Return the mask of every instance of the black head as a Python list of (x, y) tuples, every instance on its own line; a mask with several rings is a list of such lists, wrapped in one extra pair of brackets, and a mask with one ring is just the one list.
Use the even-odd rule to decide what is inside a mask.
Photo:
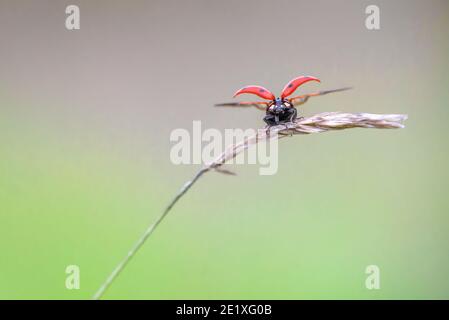
[(276, 114), (280, 114), (285, 112), (287, 108), (292, 108), (293, 106), (293, 104), (288, 100), (279, 97), (273, 100), (272, 100), (268, 107), (267, 111), (270, 113)]

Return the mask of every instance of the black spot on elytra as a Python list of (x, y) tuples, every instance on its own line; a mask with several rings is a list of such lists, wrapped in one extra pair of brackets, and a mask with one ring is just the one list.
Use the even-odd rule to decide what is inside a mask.
[(288, 88), (290, 88), (294, 85), (292, 84), (290, 84), (289, 83)]
[(265, 90), (263, 89), (259, 89), (259, 92), (265, 92)]

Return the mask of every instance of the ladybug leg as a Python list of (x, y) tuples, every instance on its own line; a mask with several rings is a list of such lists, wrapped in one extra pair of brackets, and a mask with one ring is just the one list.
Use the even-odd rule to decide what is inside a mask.
[(277, 125), (276, 117), (275, 116), (271, 114), (267, 114), (263, 119), (265, 123), (269, 126)]
[(288, 118), (288, 122), (294, 122), (294, 121), (297, 117), (297, 109), (293, 107), (288, 109), (287, 110), (288, 114), (289, 112)]
[(263, 119), (264, 121), (267, 125), (265, 129), (266, 129), (266, 135), (268, 136), (270, 134), (270, 130), (272, 126), (276, 125), (276, 121), (275, 116), (271, 114), (267, 114)]

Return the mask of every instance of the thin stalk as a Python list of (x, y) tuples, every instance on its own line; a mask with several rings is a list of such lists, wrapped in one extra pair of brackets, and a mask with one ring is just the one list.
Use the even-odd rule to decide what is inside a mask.
[(209, 168), (203, 168), (198, 171), (196, 175), (182, 187), (163, 212), (154, 223), (150, 225), (128, 253), (123, 260), (119, 263), (106, 280), (98, 290), (93, 297), (93, 300), (97, 300), (101, 298), (113, 282), (119, 275), (136, 254), (138, 251), (157, 227), (167, 215), (176, 203), (193, 185), (204, 173), (210, 170)]

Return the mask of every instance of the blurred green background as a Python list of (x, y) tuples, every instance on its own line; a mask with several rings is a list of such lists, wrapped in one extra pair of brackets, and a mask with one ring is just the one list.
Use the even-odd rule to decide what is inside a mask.
[[(191, 178), (199, 166), (174, 166), (170, 161), (170, 132), (177, 128), (191, 129), (193, 120), (201, 120), (204, 128), (256, 128), (262, 126), (262, 114), (256, 110), (229, 110), (212, 108), (213, 103), (228, 101), (235, 90), (247, 84), (262, 84), (277, 93), (290, 78), (307, 73), (321, 78), (322, 84), (306, 84), (300, 92), (354, 85), (354, 90), (310, 100), (300, 111), (306, 116), (325, 111), (335, 111), (409, 114), (405, 130), (353, 130), (285, 139), (280, 143), (279, 170), (275, 176), (260, 176), (256, 165), (231, 166), (237, 177), (209, 173), (182, 199), (106, 294), (106, 299), (332, 299), (449, 298), (448, 172), (449, 62), (449, 5), (447, 1), (185, 1), (0, 1), (0, 204), (0, 299), (86, 299), (91, 297), (119, 261), (187, 179)], [(77, 3), (81, 11), (81, 30), (65, 30), (65, 6)], [(365, 28), (365, 8), (372, 3), (380, 7), (381, 30), (371, 32)], [(65, 267), (74, 264), (81, 268), (81, 289), (65, 289)], [(365, 289), (365, 267), (378, 264), (381, 274), (380, 290)]]

